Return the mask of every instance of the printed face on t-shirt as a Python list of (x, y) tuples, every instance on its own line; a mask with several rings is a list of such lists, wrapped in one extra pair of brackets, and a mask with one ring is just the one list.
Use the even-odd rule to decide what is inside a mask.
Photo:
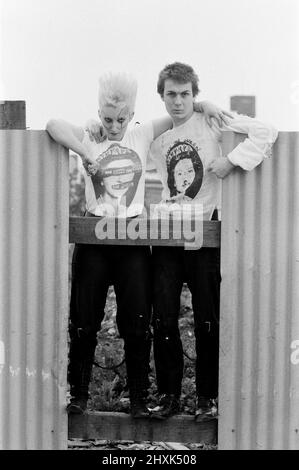
[(177, 192), (180, 193), (185, 192), (187, 188), (191, 185), (194, 180), (195, 176), (195, 170), (191, 158), (184, 158), (177, 163), (174, 169), (174, 181)]
[(102, 181), (103, 189), (103, 197), (104, 199), (106, 194), (113, 198), (118, 199), (125, 195), (125, 194), (129, 188), (133, 183), (134, 171), (132, 161), (128, 159), (123, 159), (117, 160), (108, 163), (106, 167), (102, 169), (102, 173), (103, 177)]
[(119, 144), (113, 143), (101, 154), (98, 157), (95, 164), (96, 172), (90, 177), (95, 191), (95, 198), (101, 203), (116, 205), (124, 205), (128, 207), (134, 199), (142, 172), (142, 166), (140, 158), (134, 150)]
[(201, 188), (203, 176), (203, 164), (199, 154), (199, 150), (196, 145), (189, 140), (177, 141), (167, 150), (166, 160), (168, 176), (167, 182), (171, 197), (179, 194), (183, 194), (193, 199), (197, 194)]

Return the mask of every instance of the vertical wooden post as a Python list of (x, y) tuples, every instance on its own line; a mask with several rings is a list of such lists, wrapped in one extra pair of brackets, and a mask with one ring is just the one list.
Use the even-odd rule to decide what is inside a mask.
[(26, 129), (26, 105), (25, 101), (0, 101), (0, 129)]

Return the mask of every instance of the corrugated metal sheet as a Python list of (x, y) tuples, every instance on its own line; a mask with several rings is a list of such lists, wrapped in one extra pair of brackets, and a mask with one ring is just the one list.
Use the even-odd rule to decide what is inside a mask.
[(0, 219), (1, 227), (0, 258), (0, 449), (62, 449), (67, 447), (67, 419), (64, 409), (66, 398), (67, 324), (68, 298), (68, 163), (67, 152), (53, 142), (45, 131), (35, 131), (1, 130), (0, 135)]
[[(251, 173), (238, 172), (224, 181), (222, 209), (222, 257), (219, 445), (223, 449), (299, 449), (299, 353), (294, 355), (293, 345), (299, 350), (299, 263), (299, 231), (298, 158), (299, 138), (297, 133), (281, 133), (274, 149), (274, 155)], [(65, 411), (66, 387), (68, 284), (68, 155), (42, 131), (12, 131), (0, 131), (0, 338), (0, 449), (64, 449), (67, 444), (67, 419)], [(224, 144), (232, 149), (240, 137), (226, 133)]]
[[(299, 449), (299, 230), (299, 196), (298, 192), (299, 172), (299, 134), (282, 132), (274, 146), (273, 157), (251, 172), (237, 172), (226, 179), (223, 186), (222, 217), (222, 277), (221, 300), (220, 388), (219, 449)], [(224, 149), (233, 148), (241, 138), (230, 133), (224, 136)]]

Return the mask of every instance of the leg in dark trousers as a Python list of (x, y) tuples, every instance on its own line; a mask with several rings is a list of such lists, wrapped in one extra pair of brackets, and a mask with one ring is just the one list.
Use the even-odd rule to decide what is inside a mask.
[(170, 247), (153, 247), (152, 255), (153, 269), (153, 306), (154, 316), (153, 320), (154, 332), (154, 353), (156, 374), (158, 390), (159, 394), (170, 394), (179, 397), (181, 392), (181, 385), (183, 374), (183, 351), (178, 324), (178, 320), (180, 309), (180, 298), (183, 282), (183, 249)]
[(72, 399), (68, 409), (69, 412), (81, 413), (86, 407), (88, 396), (88, 390), (91, 377), (95, 349), (97, 342), (96, 336), (97, 332), (100, 328), (101, 322), (104, 316), (104, 310), (109, 282), (109, 264), (105, 252), (105, 248), (99, 245), (77, 245), (74, 251), (72, 267), (72, 285), (70, 309), (70, 344), (69, 357), (68, 378)]
[(118, 254), (118, 262), (114, 270), (114, 286), (116, 294), (117, 306), (117, 323), (120, 335), (124, 340), (124, 345), (128, 384), (131, 404), (131, 410), (133, 417), (143, 417), (148, 415), (149, 413), (145, 405), (145, 400), (149, 383), (148, 379), (151, 343), (150, 327), (151, 313), (150, 256), (150, 251), (148, 247), (136, 247), (124, 246), (117, 250)]
[(201, 248), (199, 251), (185, 251), (185, 266), (188, 285), (192, 294), (192, 302), (194, 315), (196, 346), (196, 385), (197, 395), (211, 399), (218, 396), (219, 345), (219, 309), (220, 287), (220, 253), (218, 248)]

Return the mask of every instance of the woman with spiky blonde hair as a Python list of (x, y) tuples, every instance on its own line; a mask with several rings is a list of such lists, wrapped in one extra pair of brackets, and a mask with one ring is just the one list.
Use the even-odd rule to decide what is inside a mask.
[[(68, 377), (71, 395), (71, 400), (68, 406), (68, 413), (84, 413), (87, 406), (88, 392), (98, 332), (101, 328), (108, 289), (110, 285), (114, 285), (117, 304), (117, 324), (120, 336), (124, 339), (124, 347), (132, 417), (139, 418), (149, 416), (149, 411), (146, 405), (146, 396), (148, 383), (149, 356), (151, 344), (150, 326), (151, 306), (150, 264), (150, 248), (146, 246), (94, 245), (82, 244), (75, 247), (73, 258), (73, 273), (70, 312), (70, 343)], [(132, 217), (141, 214), (144, 206), (145, 178), (146, 161), (150, 145), (153, 140), (173, 125), (170, 116), (128, 129), (128, 124), (133, 119), (137, 88), (136, 80), (124, 73), (111, 73), (99, 77), (99, 115), (106, 134), (106, 139), (100, 142), (90, 139), (88, 133), (84, 129), (61, 120), (50, 120), (47, 125), (48, 132), (56, 141), (80, 155), (83, 162), (82, 170), (85, 181), (85, 188), (87, 216), (97, 216)], [(219, 116), (218, 108), (208, 108), (207, 114)]]
[(98, 97), (99, 109), (101, 109), (105, 106), (110, 106), (115, 107), (122, 104), (128, 107), (129, 113), (134, 113), (136, 99), (137, 93), (137, 82), (134, 77), (126, 73), (114, 73), (114, 74), (110, 72), (103, 75), (99, 78), (99, 90)]

